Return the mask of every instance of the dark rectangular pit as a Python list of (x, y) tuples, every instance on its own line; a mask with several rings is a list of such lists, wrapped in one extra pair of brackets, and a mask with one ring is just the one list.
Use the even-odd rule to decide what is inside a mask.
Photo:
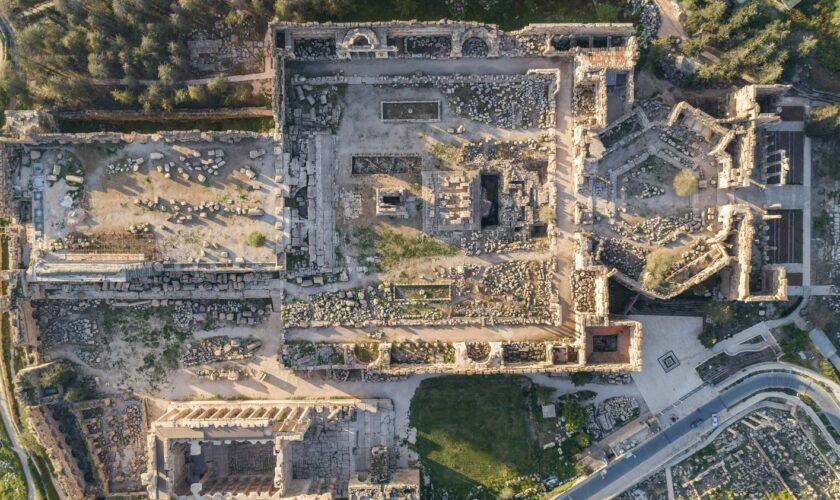
[(413, 101), (397, 102), (381, 101), (381, 119), (384, 121), (420, 121), (424, 122), (440, 120), (440, 101)]

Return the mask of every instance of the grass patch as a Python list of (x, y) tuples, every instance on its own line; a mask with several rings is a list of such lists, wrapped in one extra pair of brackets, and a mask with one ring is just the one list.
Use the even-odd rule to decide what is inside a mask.
[(356, 246), (363, 256), (372, 257), (374, 262), (382, 269), (390, 269), (399, 264), (401, 260), (437, 256), (449, 256), (456, 255), (459, 251), (458, 247), (427, 236), (422, 234), (415, 237), (408, 237), (402, 234), (384, 228), (370, 227), (363, 227), (355, 230), (354, 235)]
[(559, 455), (556, 448), (542, 450), (542, 444), (556, 433), (556, 419), (543, 420), (539, 411), (539, 398), (544, 395), (528, 378), (513, 376), (448, 376), (423, 381), (411, 401), (410, 425), (417, 428), (417, 448), (423, 469), (431, 479), (431, 484), (424, 493), (424, 498), (492, 498), (520, 493), (536, 486), (534, 478), (522, 479), (535, 474), (541, 479), (555, 474), (563, 482), (579, 473), (572, 457)]
[(27, 489), (21, 464), (19, 458), (12, 449), (5, 447), (0, 447), (0, 498), (11, 500), (25, 500), (27, 497)]
[(9, 239), (7, 236), (2, 236), (0, 239), (0, 246), (1, 250), (2, 260), (0, 260), (0, 270), (10, 270), (10, 262)]

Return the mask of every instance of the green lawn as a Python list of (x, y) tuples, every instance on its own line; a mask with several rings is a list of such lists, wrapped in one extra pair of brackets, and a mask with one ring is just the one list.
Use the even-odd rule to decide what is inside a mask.
[[(431, 477), (432, 489), (426, 492), (426, 498), (440, 498), (447, 492), (449, 498), (481, 497), (494, 498), (503, 490), (505, 481), (536, 473), (542, 478), (555, 474), (563, 478), (576, 474), (573, 462), (559, 459), (557, 449), (543, 450), (541, 444), (553, 435), (555, 420), (543, 421), (538, 411), (538, 398), (540, 392), (529, 378), (516, 376), (447, 376), (423, 381), (411, 401), (410, 424), (417, 429), (417, 447), (424, 470)], [(529, 480), (514, 486), (512, 493), (518, 492), (536, 484)]]

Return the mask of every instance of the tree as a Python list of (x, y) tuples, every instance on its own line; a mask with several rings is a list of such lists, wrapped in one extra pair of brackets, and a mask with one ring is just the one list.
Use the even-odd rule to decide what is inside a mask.
[(732, 320), (734, 313), (731, 303), (724, 301), (719, 301), (715, 300), (708, 303), (706, 307), (706, 318), (713, 323), (717, 325), (723, 325), (727, 324)]
[(148, 111), (159, 107), (164, 99), (165, 95), (164, 89), (158, 84), (152, 84), (145, 88), (147, 89), (139, 96), (139, 101), (144, 110)]
[(208, 92), (213, 96), (217, 98), (221, 98), (225, 95), (228, 90), (228, 84), (223, 75), (219, 74), (212, 79), (208, 82), (207, 87)]
[(647, 256), (642, 279), (642, 283), (647, 289), (652, 290), (658, 287), (662, 282), (666, 276), (672, 265), (674, 260), (674, 253), (670, 250), (666, 248), (661, 248), (651, 251)]
[(246, 241), (247, 245), (258, 248), (264, 246), (266, 239), (265, 235), (259, 232), (255, 231), (249, 234)]
[(137, 99), (135, 92), (130, 89), (126, 88), (124, 89), (114, 89), (110, 92), (113, 99), (118, 103), (126, 107), (131, 107), (136, 103)]
[(673, 180), (673, 187), (676, 195), (682, 197), (686, 197), (690, 196), (696, 192), (698, 185), (698, 180), (695, 174), (689, 169), (683, 167), (675, 176)]
[(588, 423), (588, 416), (583, 406), (577, 400), (569, 400), (564, 404), (563, 411), (563, 416), (565, 423), (565, 430), (571, 433), (577, 432), (585, 428)]
[(47, 387), (62, 388), (71, 384), (76, 380), (76, 374), (72, 367), (69, 363), (62, 362), (58, 362), (46, 367), (39, 377), (39, 382), (42, 387)]
[(173, 85), (175, 80), (174, 75), (174, 71), (172, 65), (167, 63), (163, 63), (158, 66), (158, 78), (164, 86), (168, 87)]
[(81, 383), (77, 383), (71, 387), (65, 392), (64, 399), (69, 402), (76, 402), (85, 400), (90, 397), (91, 391), (87, 384)]
[(577, 386), (585, 385), (589, 383), (593, 380), (593, 374), (590, 372), (573, 372), (570, 377), (572, 383)]
[(591, 438), (586, 432), (580, 432), (574, 435), (574, 439), (576, 444), (579, 448), (584, 449), (590, 446), (591, 442)]
[(187, 87), (188, 95), (191, 101), (199, 103), (207, 100), (207, 88), (203, 85), (191, 85)]

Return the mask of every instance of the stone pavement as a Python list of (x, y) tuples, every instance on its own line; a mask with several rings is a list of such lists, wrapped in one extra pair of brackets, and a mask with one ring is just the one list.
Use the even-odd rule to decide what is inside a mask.
[(642, 351), (643, 361), (643, 370), (632, 374), (633, 379), (644, 398), (651, 413), (655, 415), (661, 412), (685, 395), (703, 384), (695, 368), (711, 354), (699, 341), (698, 336), (702, 329), (702, 318), (696, 317), (640, 316), (633, 315), (629, 318), (641, 322), (644, 330)]

